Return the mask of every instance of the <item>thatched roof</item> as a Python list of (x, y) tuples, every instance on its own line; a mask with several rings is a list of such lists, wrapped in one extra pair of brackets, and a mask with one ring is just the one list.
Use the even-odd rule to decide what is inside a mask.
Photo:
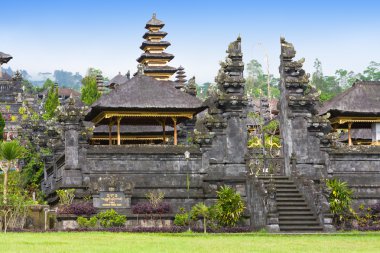
[(58, 92), (59, 96), (63, 96), (68, 97), (71, 95), (74, 97), (79, 97), (81, 94), (77, 91), (73, 89), (69, 88), (58, 88)]
[(162, 28), (165, 24), (160, 20), (159, 21), (156, 17), (156, 16), (155, 12), (152, 16), (152, 17), (147, 23), (145, 27), (147, 30), (150, 27), (158, 27)]
[(3, 53), (4, 52), (0, 52), (0, 62), (1, 64), (9, 62), (13, 57), (11, 55)]
[(109, 93), (102, 96), (92, 105), (90, 111), (86, 116), (86, 120), (91, 120), (103, 111), (155, 111), (176, 112), (180, 111), (197, 113), (205, 109), (201, 100), (175, 88), (175, 83), (171, 81), (156, 80), (155, 78), (143, 75), (137, 75), (121, 84)]
[(109, 81), (109, 85), (115, 84), (119, 85), (126, 82), (130, 79), (127, 75), (123, 75), (119, 74), (117, 75)]
[(342, 93), (330, 100), (325, 102), (319, 110), (320, 116), (329, 112), (331, 114), (330, 118), (338, 116), (380, 116), (380, 81), (358, 81), (353, 84), (353, 86)]

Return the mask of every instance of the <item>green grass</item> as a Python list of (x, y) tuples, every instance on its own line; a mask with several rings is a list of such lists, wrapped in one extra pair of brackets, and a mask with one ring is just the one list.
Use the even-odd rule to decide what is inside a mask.
[(88, 252), (93, 253), (105, 252), (110, 253), (117, 252), (124, 253), (145, 252), (143, 253), (174, 252), (214, 253), (235, 252), (241, 253), (246, 252), (301, 252), (305, 253), (310, 252), (342, 252), (346, 253), (363, 252), (380, 252), (380, 233), (355, 233), (303, 235), (286, 235), (259, 233), (245, 234), (193, 234), (189, 233), (177, 234), (121, 233), (97, 232), (78, 233), (72, 232), (70, 233), (61, 232), (57, 233), (14, 233), (0, 234), (0, 253), (16, 253), (20, 252), (31, 253), (84, 253)]

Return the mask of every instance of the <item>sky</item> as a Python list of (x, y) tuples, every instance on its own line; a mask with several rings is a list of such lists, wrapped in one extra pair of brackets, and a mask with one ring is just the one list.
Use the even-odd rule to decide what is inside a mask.
[(271, 74), (278, 76), (280, 45), (280, 36), (293, 43), (297, 52), (296, 58), (304, 57), (306, 61), (304, 67), (307, 72), (313, 72), (313, 62), (317, 58), (321, 61), (324, 75), (334, 75), (336, 69), (344, 69), (362, 72), (371, 61), (380, 62), (380, 17), (377, 13), (380, 9), (380, 1), (319, 0), (299, 1), (295, 0), (277, 1), (235, 0), (231, 1), (195, 0), (188, 1), (142, 0), (129, 1), (115, 0), (0, 0), (0, 51), (10, 54), (15, 58), (3, 67), (9, 66), (13, 69), (25, 69), (36, 78), (39, 72), (51, 72), (58, 69), (85, 74), (89, 66), (101, 69), (106, 76), (111, 78), (120, 72), (125, 73), (129, 70), (134, 74), (137, 64), (136, 60), (142, 52), (139, 47), (143, 41), (144, 27), (154, 12), (167, 25), (162, 29), (168, 33), (165, 39), (171, 43), (166, 52), (176, 55), (169, 65), (176, 67), (182, 64), (189, 78), (195, 75), (197, 83), (213, 82), (219, 68), (219, 62), (225, 58), (228, 45), (240, 35), (242, 39), (243, 56), (245, 64), (255, 58), (265, 67), (267, 54)]

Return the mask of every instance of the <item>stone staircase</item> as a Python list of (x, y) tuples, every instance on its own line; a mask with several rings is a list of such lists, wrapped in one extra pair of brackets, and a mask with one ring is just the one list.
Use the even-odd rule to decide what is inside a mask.
[[(323, 228), (320, 224), (317, 217), (310, 208), (301, 192), (297, 188), (296, 184), (289, 177), (285, 176), (272, 176), (276, 189), (276, 199), (279, 218), (279, 226), (281, 232), (322, 232)], [(268, 187), (270, 176), (260, 176), (259, 179), (263, 180), (265, 187)]]

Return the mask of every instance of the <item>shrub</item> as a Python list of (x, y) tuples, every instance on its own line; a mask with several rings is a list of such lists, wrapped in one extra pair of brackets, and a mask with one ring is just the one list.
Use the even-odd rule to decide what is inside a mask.
[(353, 192), (348, 186), (347, 182), (341, 181), (337, 179), (333, 179), (325, 181), (327, 186), (331, 192), (329, 198), (330, 210), (334, 216), (335, 223), (344, 222), (351, 216), (352, 212), (350, 205), (352, 200)]
[(78, 202), (76, 203), (72, 203), (72, 204), (59, 207), (58, 212), (60, 214), (65, 214), (84, 215), (88, 215), (95, 214), (96, 212), (96, 208), (94, 207), (93, 206), (91, 202)]
[(188, 212), (187, 213), (183, 207), (179, 209), (179, 213), (175, 214), (174, 225), (179, 226), (189, 226), (190, 220), (190, 216)]
[(378, 204), (375, 204), (371, 206), (371, 210), (373, 215), (380, 215), (380, 203), (376, 203)]
[(203, 229), (204, 233), (207, 233), (207, 221), (210, 215), (210, 212), (208, 207), (203, 203), (199, 203), (192, 207), (191, 212), (191, 216), (193, 217), (197, 217), (197, 219), (200, 215), (203, 219)]
[(132, 207), (132, 212), (135, 214), (163, 214), (170, 213), (170, 204), (166, 202), (162, 202), (156, 205), (156, 207), (154, 207), (151, 203), (147, 202), (140, 202)]
[(56, 192), (59, 198), (59, 203), (63, 205), (70, 205), (72, 202), (75, 196), (75, 189), (64, 189), (60, 190), (56, 190)]
[(162, 203), (165, 195), (163, 192), (159, 191), (149, 191), (146, 195), (146, 197), (151, 205), (155, 208), (160, 204)]
[(235, 190), (228, 186), (222, 186), (217, 193), (218, 198), (216, 203), (218, 211), (217, 218), (220, 225), (225, 226), (234, 226), (238, 222), (240, 218), (243, 213), (245, 206), (243, 201), (240, 195)]
[(118, 214), (114, 209), (109, 209), (111, 210), (104, 211), (97, 214), (97, 217), (101, 226), (105, 228), (116, 227), (120, 227), (124, 226), (126, 221), (126, 217), (123, 215)]
[(98, 220), (96, 216), (94, 216), (88, 219), (84, 217), (80, 216), (77, 219), (78, 224), (80, 228), (95, 228), (97, 224)]

